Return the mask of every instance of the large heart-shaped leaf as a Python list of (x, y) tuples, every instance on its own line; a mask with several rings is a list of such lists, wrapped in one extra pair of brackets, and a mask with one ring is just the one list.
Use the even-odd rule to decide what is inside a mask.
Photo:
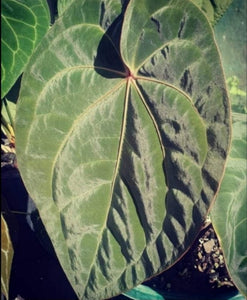
[(1, 98), (3, 98), (13, 85), (22, 72), (30, 57), (33, 51), (48, 29), (50, 20), (48, 8), (46, 0), (1, 0), (1, 30), (2, 34), (1, 41), (2, 58), (1, 63), (1, 69), (2, 73), (1, 82)]
[(79, 298), (88, 299), (103, 299), (129, 289), (175, 262), (189, 247), (199, 230), (217, 190), (222, 177), (229, 144), (229, 105), (219, 56), (211, 28), (204, 14), (189, 1), (131, 0), (122, 14), (120, 2), (93, 0), (83, 2), (75, 0), (64, 12), (33, 55), (23, 79), (16, 120), (17, 156), (19, 167), (26, 186), (36, 204), (61, 264)]

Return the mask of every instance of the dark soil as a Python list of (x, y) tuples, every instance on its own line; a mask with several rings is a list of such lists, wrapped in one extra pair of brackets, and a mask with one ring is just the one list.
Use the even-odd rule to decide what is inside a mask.
[(160, 290), (164, 294), (176, 294), (187, 295), (185, 294), (206, 295), (233, 294), (237, 291), (229, 275), (225, 265), (223, 254), (216, 235), (211, 223), (208, 224), (200, 233), (190, 250), (185, 255), (185, 256), (172, 267), (166, 271), (144, 283), (146, 285), (156, 290)]

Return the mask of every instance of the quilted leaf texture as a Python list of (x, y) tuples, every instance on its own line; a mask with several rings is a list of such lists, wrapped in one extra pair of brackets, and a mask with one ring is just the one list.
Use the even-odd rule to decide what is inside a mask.
[(230, 109), (220, 59), (210, 24), (204, 14), (190, 1), (133, 0), (123, 7), (120, 2), (94, 0), (86, 1), (75, 0), (62, 14), (33, 55), (23, 79), (19, 102), (17, 106), (16, 129), (18, 163), (25, 185), (38, 207), (41, 217), (55, 248), (59, 260), (79, 299), (102, 299), (111, 297), (129, 289), (151, 276), (172, 265), (187, 250), (199, 231), (210, 205), (215, 197), (222, 178), (230, 141)]

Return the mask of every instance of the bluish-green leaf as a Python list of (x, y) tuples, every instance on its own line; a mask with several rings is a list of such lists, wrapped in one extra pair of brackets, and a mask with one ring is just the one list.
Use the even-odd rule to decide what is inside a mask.
[(42, 42), (33, 56), (24, 75), (16, 117), (17, 160), (25, 185), (37, 205), (42, 220), (52, 241), (61, 265), (80, 299), (103, 299), (130, 289), (152, 275), (170, 266), (187, 250), (198, 232), (214, 197), (223, 174), (229, 144), (230, 128), (230, 109), (218, 52), (210, 25), (204, 14), (189, 1), (169, 1), (131, 0), (123, 14), (121, 2), (93, 0), (83, 2), (75, 0), (64, 12)]
[[(246, 99), (246, 58), (245, 54), (246, 44), (245, 30), (246, 20), (246, 2), (239, 0), (233, 2), (227, 13), (217, 25), (215, 28), (217, 41), (222, 54), (223, 66), (225, 70), (232, 104), (232, 123), (233, 123), (231, 152), (227, 162), (225, 174), (218, 196), (211, 212), (212, 222), (223, 250), (226, 264), (231, 277), (237, 287), (243, 295), (247, 296), (246, 282), (247, 274), (247, 193), (246, 189), (247, 175), (247, 130)], [(239, 59), (233, 61), (232, 58), (233, 53)]]
[(23, 71), (32, 53), (48, 29), (50, 20), (48, 8), (46, 0), (1, 0), (1, 34), (2, 32), (1, 41), (1, 69), (2, 73), (1, 82), (1, 99), (5, 96)]
[(247, 238), (247, 205), (246, 201), (247, 197), (247, 191), (246, 187), (247, 177), (247, 159), (247, 137), (246, 132), (247, 124), (246, 115), (244, 114), (233, 113), (233, 138), (231, 150), (228, 160), (225, 175), (218, 196), (211, 212), (213, 224), (222, 246), (226, 263), (230, 274), (235, 284), (244, 295), (247, 296), (246, 284), (247, 266)]

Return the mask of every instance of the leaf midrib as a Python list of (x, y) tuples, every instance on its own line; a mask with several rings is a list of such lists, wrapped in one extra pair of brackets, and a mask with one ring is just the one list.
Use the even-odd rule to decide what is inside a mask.
[[(108, 212), (105, 220), (105, 224), (102, 228), (101, 232), (99, 236), (102, 237), (103, 233), (107, 227), (107, 222), (109, 214), (111, 207), (113, 192), (118, 172), (122, 150), (123, 148), (123, 144), (125, 133), (126, 124), (128, 108), (129, 94), (131, 86), (135, 88), (148, 114), (151, 119), (157, 133), (162, 153), (164, 158), (165, 154), (165, 150), (162, 141), (159, 129), (154, 117), (149, 108), (141, 92), (136, 83), (136, 79), (140, 79), (140, 77), (135, 78), (129, 77), (127, 80), (126, 88), (125, 101), (123, 116), (122, 128), (120, 138), (118, 154), (113, 178), (112, 182), (110, 195), (111, 199), (109, 202)], [(87, 288), (87, 284), (91, 276), (92, 269), (95, 264), (97, 258), (96, 254), (94, 258), (91, 265), (90, 270), (87, 281), (85, 285)], [(146, 248), (144, 248), (137, 259), (132, 262), (128, 267), (133, 265), (140, 260)], [(96, 249), (95, 253), (99, 252), (99, 247), (102, 239), (99, 239)], [(154, 238), (153, 243), (155, 243), (157, 238), (163, 230), (161, 229), (157, 234), (155, 240)], [(124, 268), (116, 281), (121, 277), (124, 272), (125, 272), (126, 268)], [(84, 294), (86, 290), (85, 287)]]
[[(113, 173), (113, 179), (112, 179), (109, 204), (106, 215), (104, 225), (103, 223), (102, 229), (98, 237), (102, 237), (104, 232), (107, 227), (107, 223), (111, 207), (112, 200), (113, 196), (113, 192), (117, 176), (120, 163), (120, 159), (123, 147), (124, 136), (125, 134), (126, 128), (126, 124), (128, 108), (129, 97), (130, 85), (130, 78), (127, 79), (127, 80), (125, 96), (124, 101), (124, 106), (122, 122), (119, 143), (116, 160), (115, 169)], [(92, 270), (97, 258), (97, 255), (95, 255), (93, 260), (90, 266), (87, 280), (85, 284), (84, 294), (85, 294), (88, 282), (89, 282), (91, 275)], [(102, 239), (100, 238), (95, 249), (95, 254), (97, 254), (99, 250), (100, 244)]]

